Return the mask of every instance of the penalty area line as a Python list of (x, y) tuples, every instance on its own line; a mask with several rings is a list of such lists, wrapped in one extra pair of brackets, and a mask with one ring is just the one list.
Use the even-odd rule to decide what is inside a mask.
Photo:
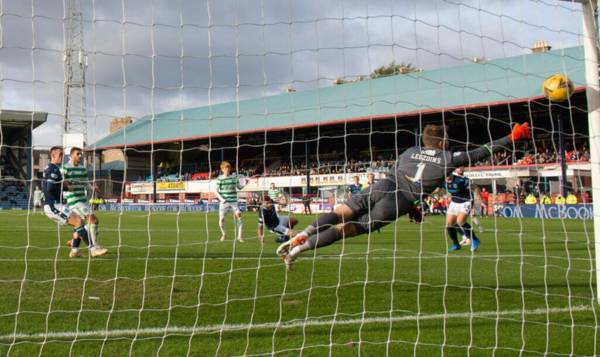
[(152, 336), (170, 334), (193, 334), (212, 333), (222, 331), (232, 331), (254, 329), (284, 329), (321, 326), (384, 323), (389, 323), (407, 321), (416, 321), (452, 319), (479, 318), (500, 317), (518, 315), (542, 315), (559, 313), (592, 311), (594, 307), (583, 305), (578, 305), (573, 307), (553, 308), (544, 308), (528, 310), (512, 310), (471, 312), (439, 314), (427, 314), (390, 317), (376, 317), (360, 319), (334, 319), (324, 320), (320, 319), (294, 320), (287, 322), (277, 322), (250, 324), (245, 323), (237, 324), (218, 324), (202, 326), (177, 326), (131, 329), (74, 331), (62, 331), (42, 333), (24, 334), (20, 333), (14, 334), (0, 335), (0, 341), (17, 340), (60, 339), (85, 338), (95, 337), (102, 338), (136, 336)]

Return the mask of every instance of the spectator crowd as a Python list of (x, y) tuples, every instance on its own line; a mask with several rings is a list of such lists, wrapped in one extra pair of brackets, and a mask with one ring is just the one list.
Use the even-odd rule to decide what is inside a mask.
[[(309, 162), (310, 174), (329, 174), (375, 172), (389, 172), (394, 167), (395, 159), (393, 154), (381, 154), (372, 159), (370, 154), (362, 155), (354, 154), (343, 160), (338, 159), (345, 154), (336, 153), (336, 155), (324, 155), (320, 157), (312, 157)], [(265, 177), (282, 176), (292, 176), (305, 175), (307, 171), (307, 163), (305, 159), (272, 159), (253, 158), (240, 161), (239, 165), (233, 164), (238, 174), (247, 177), (261, 176)], [(555, 148), (547, 146), (540, 146), (534, 150), (530, 148), (512, 153), (504, 150), (498, 151), (491, 157), (473, 164), (473, 166), (513, 166), (557, 163), (560, 158)], [(196, 172), (193, 165), (180, 167), (173, 163), (160, 162), (155, 172), (160, 181), (174, 181), (204, 179), (208, 177), (216, 177), (220, 174), (217, 168), (209, 172)], [(589, 161), (590, 154), (586, 144), (582, 144), (573, 148), (568, 145), (565, 154), (567, 162), (582, 161)], [(152, 176), (139, 177), (139, 181), (152, 181)]]
[[(524, 165), (545, 164), (558, 163), (560, 158), (558, 154), (557, 149), (548, 147), (538, 147), (537, 150), (527, 149), (521, 152), (516, 152), (514, 155), (507, 151), (502, 150), (497, 152), (490, 158), (476, 163), (474, 166), (490, 166), (494, 165), (498, 166), (509, 165)], [(565, 151), (565, 157), (567, 162), (582, 161), (589, 161), (590, 155), (589, 150), (585, 144), (583, 144), (579, 147), (571, 148), (569, 145)]]

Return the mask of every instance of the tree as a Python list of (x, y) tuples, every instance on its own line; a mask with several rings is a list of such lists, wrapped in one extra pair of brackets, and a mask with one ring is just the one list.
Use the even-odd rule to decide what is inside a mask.
[(408, 63), (403, 63), (398, 64), (394, 61), (388, 65), (377, 68), (370, 74), (370, 78), (374, 79), (394, 75), (401, 74), (405, 74), (414, 72), (418, 72), (421, 70)]

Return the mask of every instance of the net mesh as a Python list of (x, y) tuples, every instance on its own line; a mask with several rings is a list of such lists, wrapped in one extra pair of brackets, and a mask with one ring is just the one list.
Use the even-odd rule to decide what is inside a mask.
[[(467, 354), (598, 355), (598, 328), (590, 172), (581, 5), (562, 1), (303, 1), (97, 1), (93, 0), (37, 1), (0, 1), (0, 100), (1, 104), (0, 221), (0, 351), (7, 355), (136, 355), (145, 353), (173, 355), (462, 355)], [(257, 210), (267, 192), (289, 201), (278, 205), (279, 216), (299, 220), (294, 230), (301, 231), (319, 215), (337, 209), (361, 190), (394, 174), (394, 161), (408, 148), (421, 145), (425, 124), (446, 124), (451, 151), (469, 151), (507, 135), (515, 124), (525, 122), (533, 128), (533, 139), (495, 151), (490, 158), (469, 162), (465, 169), (473, 184), (475, 216), (469, 219), (482, 243), (481, 249), (450, 252), (445, 219), (449, 198), (442, 182), (440, 191), (415, 203), (426, 213), (424, 222), (416, 225), (403, 216), (382, 228), (303, 253), (288, 272), (275, 252), (278, 236), (266, 226), (257, 234)], [(72, 228), (49, 220), (37, 193), (53, 145), (85, 146), (89, 202), (99, 222), (99, 241), (109, 254), (71, 258), (64, 242), (72, 238)], [(237, 204), (241, 211), (242, 242), (235, 207), (220, 220), (217, 190), (222, 161), (228, 161), (239, 180)], [(543, 80), (556, 73), (565, 73), (574, 84), (574, 93), (566, 102), (551, 103), (540, 93)], [(565, 196), (572, 191), (576, 201), (560, 203), (563, 185)], [(380, 219), (370, 208), (366, 214), (370, 222)], [(64, 141), (63, 134), (78, 134), (73, 141)]]

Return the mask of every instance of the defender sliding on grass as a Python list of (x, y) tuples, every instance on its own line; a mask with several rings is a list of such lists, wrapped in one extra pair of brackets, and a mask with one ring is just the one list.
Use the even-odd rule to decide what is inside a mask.
[(531, 135), (528, 123), (515, 125), (509, 135), (469, 152), (448, 152), (447, 134), (444, 125), (426, 125), (423, 131), (423, 147), (412, 147), (403, 152), (395, 162), (395, 173), (380, 181), (336, 208), (334, 212), (322, 215), (312, 224), (289, 241), (280, 245), (276, 253), (281, 256), (288, 270), (296, 258), (304, 251), (327, 246), (344, 237), (351, 237), (376, 230), (394, 221), (407, 212), (416, 200), (421, 200), (443, 184), (448, 174), (458, 167), (467, 165), (471, 162), (476, 162), (520, 139), (529, 139)]
[[(270, 196), (264, 196), (263, 201), (258, 210), (258, 235), (264, 244), (264, 225), (269, 230), (277, 235), (276, 240), (277, 243), (282, 243), (288, 241), (290, 232), (298, 222), (296, 218), (288, 216), (278, 216), (274, 201)], [(283, 204), (287, 204), (286, 200), (281, 200), (277, 203)]]

